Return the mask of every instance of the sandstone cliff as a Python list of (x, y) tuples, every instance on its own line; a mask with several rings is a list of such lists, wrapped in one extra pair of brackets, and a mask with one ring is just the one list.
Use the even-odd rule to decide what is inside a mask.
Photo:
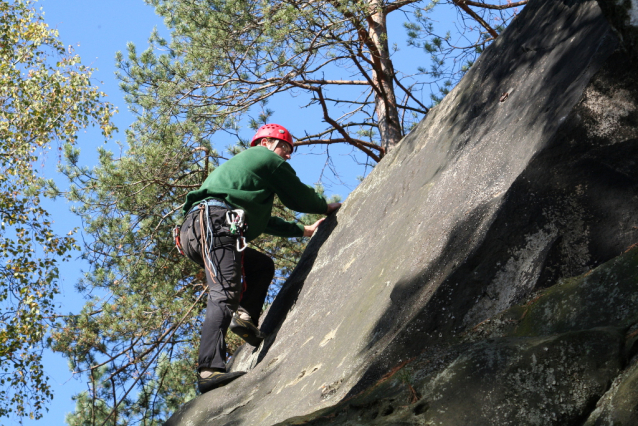
[(231, 368), (251, 371), (226, 387), (194, 399), (172, 416), (167, 425), (383, 424), (502, 425), (638, 425), (638, 368), (636, 364), (638, 325), (638, 250), (626, 250), (638, 240), (638, 5), (634, 2), (533, 0), (472, 68), (457, 87), (377, 167), (311, 241), (298, 266), (261, 322), (269, 336), (260, 348), (242, 347)]

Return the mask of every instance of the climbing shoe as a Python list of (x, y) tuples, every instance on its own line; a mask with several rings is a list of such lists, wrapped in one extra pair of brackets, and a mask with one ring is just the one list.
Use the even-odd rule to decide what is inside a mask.
[(232, 372), (228, 373), (219, 371), (215, 371), (209, 377), (204, 378), (198, 373), (198, 388), (201, 394), (203, 394), (211, 390), (224, 386), (239, 377), (245, 374), (245, 372), (237, 371), (239, 372)]
[(250, 320), (241, 318), (237, 315), (233, 315), (229, 328), (231, 331), (240, 337), (249, 344), (256, 347), (260, 345), (263, 340), (265, 336)]

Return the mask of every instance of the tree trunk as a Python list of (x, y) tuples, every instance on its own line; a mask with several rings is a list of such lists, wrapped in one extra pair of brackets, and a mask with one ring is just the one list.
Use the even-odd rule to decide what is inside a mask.
[(387, 154), (392, 149), (401, 141), (402, 134), (393, 83), (394, 70), (389, 54), (386, 19), (386, 15), (382, 8), (382, 2), (378, 0), (370, 0), (370, 7), (377, 12), (370, 15), (368, 22), (369, 26), (368, 35), (371, 42), (371, 59), (373, 63), (373, 83), (377, 89), (375, 96), (375, 110), (377, 117), (381, 142)]

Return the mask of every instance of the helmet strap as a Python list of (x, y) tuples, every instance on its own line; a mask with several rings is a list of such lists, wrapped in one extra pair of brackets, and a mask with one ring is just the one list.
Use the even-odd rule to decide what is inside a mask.
[(277, 146), (279, 141), (275, 139), (263, 138), (266, 139), (269, 144), (266, 148), (273, 152), (274, 152)]

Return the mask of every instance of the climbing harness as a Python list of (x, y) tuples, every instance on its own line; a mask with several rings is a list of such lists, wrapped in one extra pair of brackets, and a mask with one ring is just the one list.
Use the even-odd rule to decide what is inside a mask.
[[(213, 199), (204, 201), (198, 205), (189, 212), (193, 212), (195, 208), (199, 209), (199, 217), (202, 254), (204, 265), (213, 280), (218, 280), (218, 271), (216, 266), (220, 263), (216, 257), (214, 248), (226, 245), (235, 239), (236, 243), (236, 249), (239, 254), (244, 251), (247, 246), (246, 240), (243, 234), (247, 227), (245, 219), (245, 213), (242, 209), (228, 210), (225, 216), (225, 226), (221, 230), (223, 235), (216, 235), (214, 225), (211, 223), (209, 213), (209, 206), (229, 207), (227, 204), (220, 200)], [(242, 254), (242, 263), (243, 261), (243, 253)]]
[[(240, 301), (247, 287), (244, 263), (244, 254), (247, 244), (244, 234), (247, 228), (245, 211), (240, 209), (234, 209), (222, 200), (214, 199), (208, 199), (197, 204), (190, 209), (187, 215), (197, 214), (199, 219), (199, 236), (200, 253), (204, 266), (214, 283), (222, 284), (219, 269), (220, 260), (216, 248), (227, 246), (233, 247), (236, 251), (236, 255), (240, 256), (242, 286), (240, 296)], [(226, 211), (222, 219), (223, 223), (215, 225), (210, 219), (209, 206), (223, 207)], [(199, 260), (194, 259), (184, 251), (180, 240), (181, 232), (181, 227), (177, 224), (172, 231), (175, 244), (181, 254), (199, 263)], [(194, 232), (192, 227), (189, 232)]]

